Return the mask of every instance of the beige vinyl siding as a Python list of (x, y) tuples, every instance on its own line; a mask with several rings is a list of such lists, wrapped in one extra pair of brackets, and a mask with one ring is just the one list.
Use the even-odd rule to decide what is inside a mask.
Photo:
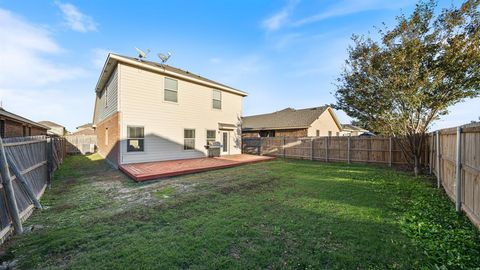
[(316, 136), (316, 131), (319, 130), (320, 132), (320, 136), (327, 136), (329, 135), (329, 131), (331, 131), (332, 136), (335, 136), (336, 132), (340, 132), (341, 131), (335, 121), (332, 115), (329, 111), (330, 110), (325, 110), (319, 117), (318, 119), (314, 121), (308, 129), (308, 136)]
[[(97, 94), (96, 110), (96, 114), (95, 123), (98, 123), (102, 121), (112, 115), (118, 110), (117, 106), (118, 94), (118, 67), (112, 73), (105, 87), (101, 92), (98, 98)], [(105, 106), (105, 100), (107, 97), (107, 106)], [(105, 90), (107, 90), (107, 94), (105, 98)]]
[[(216, 139), (222, 138), (217, 123), (239, 124), (239, 118), (242, 112), (242, 97), (232, 93), (222, 91), (222, 110), (212, 108), (212, 88), (176, 78), (178, 82), (178, 103), (164, 101), (164, 76), (160, 74), (135, 68), (131, 66), (120, 64), (119, 67), (121, 75), (119, 79), (121, 112), (121, 143), (120, 147), (122, 164), (130, 163), (203, 157), (208, 154), (205, 148), (207, 137), (207, 130), (217, 130)], [(126, 152), (126, 127), (130, 126), (144, 126), (145, 137), (144, 152)], [(230, 131), (230, 154), (241, 154), (240, 144), (241, 136), (238, 130)], [(195, 129), (195, 150), (184, 150), (184, 129)]]

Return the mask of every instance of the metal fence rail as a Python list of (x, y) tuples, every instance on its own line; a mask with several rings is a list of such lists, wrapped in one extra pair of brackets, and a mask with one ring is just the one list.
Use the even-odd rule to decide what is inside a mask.
[(0, 140), (0, 176), (0, 241), (3, 241), (13, 230), (17, 233), (21, 233), (23, 229), (21, 223), (28, 218), (34, 208), (42, 208), (38, 200), (42, 195), (45, 189), (50, 183), (51, 175), (58, 167), (62, 163), (65, 156), (65, 139), (61, 138), (49, 138), (45, 136), (32, 136), (28, 137), (6, 138)]

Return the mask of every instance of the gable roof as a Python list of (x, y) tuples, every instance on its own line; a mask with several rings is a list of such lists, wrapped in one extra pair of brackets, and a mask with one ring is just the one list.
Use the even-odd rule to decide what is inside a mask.
[(161, 65), (160, 63), (144, 60), (140, 60), (136, 58), (132, 57), (109, 53), (106, 60), (95, 89), (96, 92), (100, 92), (106, 84), (111, 73), (115, 68), (119, 62), (139, 68), (155, 72), (185, 80), (230, 92), (242, 96), (246, 96), (249, 95), (245, 92), (226, 85), (203, 77), (195, 74), (188, 71), (167, 65)]
[(31, 120), (18, 115), (5, 110), (6, 109), (0, 108), (0, 116), (1, 116), (14, 120), (18, 122), (26, 123), (39, 128), (48, 130), (50, 128), (40, 123), (35, 122)]
[(330, 107), (325, 105), (325, 106), (302, 109), (287, 108), (276, 112), (265, 114), (243, 117), (242, 128), (244, 130), (260, 130), (283, 129), (287, 129), (306, 128), (310, 127), (313, 122), (319, 118), (321, 114), (328, 110), (332, 113), (333, 118), (337, 123), (336, 117)]
[(45, 126), (50, 127), (63, 127), (61, 128), (65, 127), (61, 125), (54, 122), (45, 120), (46, 121), (41, 121), (37, 122)]
[(351, 124), (342, 124), (342, 130), (349, 131), (359, 131), (366, 132), (369, 131), (365, 129)]

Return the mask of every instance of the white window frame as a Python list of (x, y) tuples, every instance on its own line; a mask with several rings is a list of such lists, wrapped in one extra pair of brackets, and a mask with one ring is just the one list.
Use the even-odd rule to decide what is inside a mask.
[[(145, 150), (145, 130), (144, 126), (128, 125), (127, 126), (127, 152), (144, 152)], [(143, 142), (141, 150), (129, 150), (129, 141), (131, 140), (138, 140)], [(143, 137), (130, 137), (129, 130), (131, 128), (142, 128), (143, 130)], [(140, 143), (139, 144), (140, 146)]]
[[(196, 131), (195, 129), (189, 128), (185, 128), (183, 129), (184, 137), (184, 141), (183, 150), (186, 151), (191, 151), (195, 150)], [(193, 138), (186, 138), (185, 135), (185, 131), (188, 131), (186, 130), (193, 131)], [(188, 140), (193, 140), (193, 147), (192, 149), (189, 145), (188, 147), (186, 141)]]
[[(217, 131), (213, 129), (208, 129), (206, 132), (206, 141), (208, 146), (209, 141), (216, 141), (216, 135)], [(209, 134), (207, 133), (212, 132), (214, 133), (214, 137), (212, 138), (213, 137), (208, 137)]]
[[(164, 84), (163, 97), (163, 101), (166, 102), (174, 103), (178, 103), (178, 80), (168, 77), (164, 77)], [(177, 89), (171, 89), (167, 88), (166, 83), (167, 79), (168, 80), (176, 81), (177, 85)], [(166, 93), (168, 91), (175, 92), (176, 94), (176, 101), (167, 100), (166, 97), (167, 96)]]
[[(221, 110), (222, 108), (222, 91), (217, 89), (213, 89), (212, 92), (212, 108), (217, 110)], [(219, 101), (220, 103), (220, 108), (216, 108), (215, 105), (215, 101)], [(219, 99), (215, 98), (215, 93), (219, 93), (220, 97)]]

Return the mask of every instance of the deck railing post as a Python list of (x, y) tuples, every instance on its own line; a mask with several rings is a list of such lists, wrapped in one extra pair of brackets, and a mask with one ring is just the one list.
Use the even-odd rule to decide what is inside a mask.
[(441, 178), (440, 159), (441, 155), (440, 150), (440, 132), (437, 130), (435, 134), (436, 134), (436, 139), (435, 137), (436, 145), (436, 168), (437, 184), (437, 188), (440, 188), (441, 186)]
[(461, 179), (461, 174), (462, 170), (461, 165), (461, 146), (462, 148), (461, 141), (461, 127), (457, 127), (456, 136), (456, 172), (455, 183), (456, 187), (455, 189), (456, 211), (460, 213), (461, 209), (462, 202), (461, 193), (462, 186)]
[(23, 228), (20, 217), (18, 207), (16, 201), (13, 187), (8, 166), (5, 149), (3, 143), (3, 141), (0, 137), (0, 173), (3, 180), (3, 184), (8, 206), (8, 211), (12, 219), (12, 222), (16, 233), (20, 235), (23, 231)]

